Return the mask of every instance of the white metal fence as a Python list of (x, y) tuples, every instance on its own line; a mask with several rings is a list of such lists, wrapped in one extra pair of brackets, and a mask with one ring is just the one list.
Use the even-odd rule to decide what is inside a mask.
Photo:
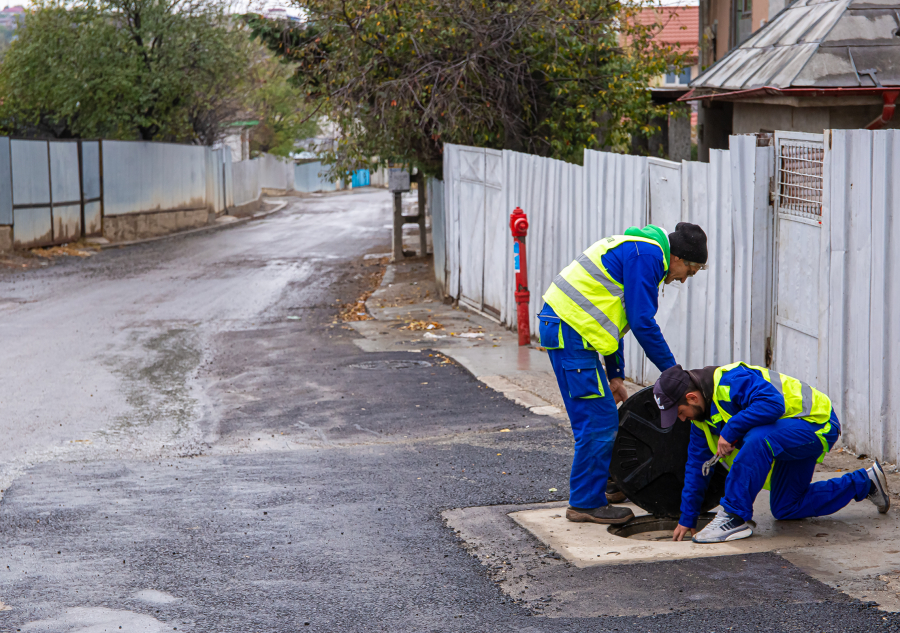
[[(584, 166), (514, 152), (446, 145), (444, 152), (444, 245), (435, 248), (438, 277), (446, 279), (446, 292), (470, 307), (478, 309), (514, 328), (516, 319), (509, 213), (518, 205), (529, 215), (528, 268), (533, 333), (537, 328), (536, 316), (542, 305), (541, 295), (558, 272), (589, 245), (607, 235), (621, 234), (626, 228), (651, 222), (672, 230), (679, 221), (689, 221), (702, 225), (710, 236), (710, 269), (694, 278), (682, 290), (677, 282), (664, 288), (657, 319), (677, 359), (688, 367), (730, 362), (735, 344), (733, 320), (735, 298), (732, 229), (732, 170), (741, 170), (742, 178), (755, 182), (755, 160), (731, 162), (734, 150), (713, 152), (710, 163), (683, 163), (585, 150)], [(658, 375), (630, 333), (626, 336), (626, 374), (638, 383), (649, 384)], [(756, 137), (735, 138), (742, 146), (755, 159)], [(750, 319), (746, 320), (739, 344), (749, 338)], [(755, 289), (764, 302), (766, 287)]]
[[(527, 239), (531, 329), (535, 333), (542, 294), (557, 273), (592, 242), (635, 225), (657, 224), (671, 231), (679, 220), (700, 224), (709, 235), (710, 267), (681, 286), (676, 282), (662, 291), (657, 319), (677, 361), (689, 368), (723, 364), (737, 360), (770, 366), (820, 387), (830, 395), (843, 425), (845, 440), (856, 450), (900, 463), (900, 286), (890, 274), (900, 266), (900, 257), (890, 245), (900, 243), (900, 197), (893, 184), (900, 181), (900, 131), (834, 131), (822, 135), (776, 134), (776, 144), (760, 146), (753, 135), (731, 137), (730, 150), (712, 151), (709, 163), (682, 162), (586, 151), (583, 167), (519, 153), (446, 145), (443, 186), (431, 185), (431, 195), (442, 195), (433, 235), (437, 279), (447, 294), (513, 328), (516, 318), (509, 213), (518, 205), (527, 213), (530, 226)], [(626, 374), (637, 383), (651, 384), (658, 375), (630, 334), (626, 338)]]
[(819, 280), (818, 304), (809, 307), (818, 314), (818, 384), (829, 394), (843, 422), (845, 440), (858, 451), (900, 463), (900, 285), (894, 275), (900, 264), (897, 246), (900, 242), (900, 131), (833, 130), (826, 132), (824, 159), (826, 177), (821, 218), (823, 236), (816, 260), (809, 263)]
[(335, 190), (335, 185), (319, 177), (322, 165), (315, 163), (315, 184), (301, 179), (303, 187), (297, 187), (295, 172), (301, 167), (288, 160), (268, 155), (248, 161), (233, 162), (230, 149), (162, 143), (100, 140), (90, 141), (55, 141), (0, 138), (0, 232), (17, 247), (24, 248), (69, 242), (84, 236), (102, 235), (104, 217), (135, 215), (180, 211), (207, 211), (218, 214), (228, 209), (260, 200), (264, 188), (280, 192)]

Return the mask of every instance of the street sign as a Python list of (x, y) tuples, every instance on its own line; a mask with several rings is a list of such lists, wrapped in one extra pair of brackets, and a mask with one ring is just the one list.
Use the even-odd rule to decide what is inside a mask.
[(389, 191), (396, 193), (406, 192), (410, 190), (410, 176), (409, 172), (398, 168), (391, 168), (389, 174)]

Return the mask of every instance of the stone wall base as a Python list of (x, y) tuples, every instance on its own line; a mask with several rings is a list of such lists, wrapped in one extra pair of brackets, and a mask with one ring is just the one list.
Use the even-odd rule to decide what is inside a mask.
[(0, 253), (5, 253), (13, 251), (13, 226), (0, 226)]
[(206, 209), (198, 209), (139, 214), (131, 214), (115, 216), (104, 216), (103, 221), (103, 236), (112, 242), (130, 241), (165, 235), (179, 231), (206, 226), (209, 222), (212, 214)]
[(261, 199), (260, 200), (252, 201), (248, 203), (231, 207), (228, 210), (228, 214), (240, 218), (250, 216), (263, 209), (264, 205)]

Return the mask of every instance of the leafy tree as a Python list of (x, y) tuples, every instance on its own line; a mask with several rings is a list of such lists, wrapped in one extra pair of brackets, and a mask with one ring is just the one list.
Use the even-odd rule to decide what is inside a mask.
[(0, 125), (6, 133), (33, 136), (166, 140), (212, 144), (221, 135), (222, 125), (244, 106), (248, 49), (245, 32), (231, 28), (220, 0), (35, 0), (0, 66)]
[(244, 16), (254, 33), (285, 61), (294, 64), (296, 81), (308, 99), (321, 101), (324, 113), (343, 130), (341, 140), (329, 159), (337, 174), (358, 167), (372, 156), (409, 162), (433, 174), (440, 170), (443, 142), (518, 150), (580, 163), (583, 147), (627, 149), (632, 135), (654, 133), (650, 120), (665, 113), (665, 108), (652, 105), (647, 88), (652, 78), (681, 63), (677, 53), (652, 41), (655, 25), (641, 25), (636, 18), (641, 5), (605, 0), (294, 0), (307, 21), (293, 25), (252, 15)]
[(253, 68), (253, 91), (251, 97), (251, 108), (259, 122), (251, 132), (251, 152), (255, 154), (262, 152), (288, 157), (295, 149), (296, 141), (315, 136), (319, 130), (314, 113), (314, 107), (305, 106), (304, 95), (292, 80), (293, 72), (288, 66), (275, 60), (265, 52), (261, 51)]

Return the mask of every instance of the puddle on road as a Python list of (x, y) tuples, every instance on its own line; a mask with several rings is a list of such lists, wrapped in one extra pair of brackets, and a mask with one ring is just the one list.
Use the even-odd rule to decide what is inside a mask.
[(349, 367), (354, 368), (368, 370), (378, 370), (407, 369), (417, 367), (430, 367), (434, 365), (431, 362), (422, 360), (373, 360), (350, 364)]

